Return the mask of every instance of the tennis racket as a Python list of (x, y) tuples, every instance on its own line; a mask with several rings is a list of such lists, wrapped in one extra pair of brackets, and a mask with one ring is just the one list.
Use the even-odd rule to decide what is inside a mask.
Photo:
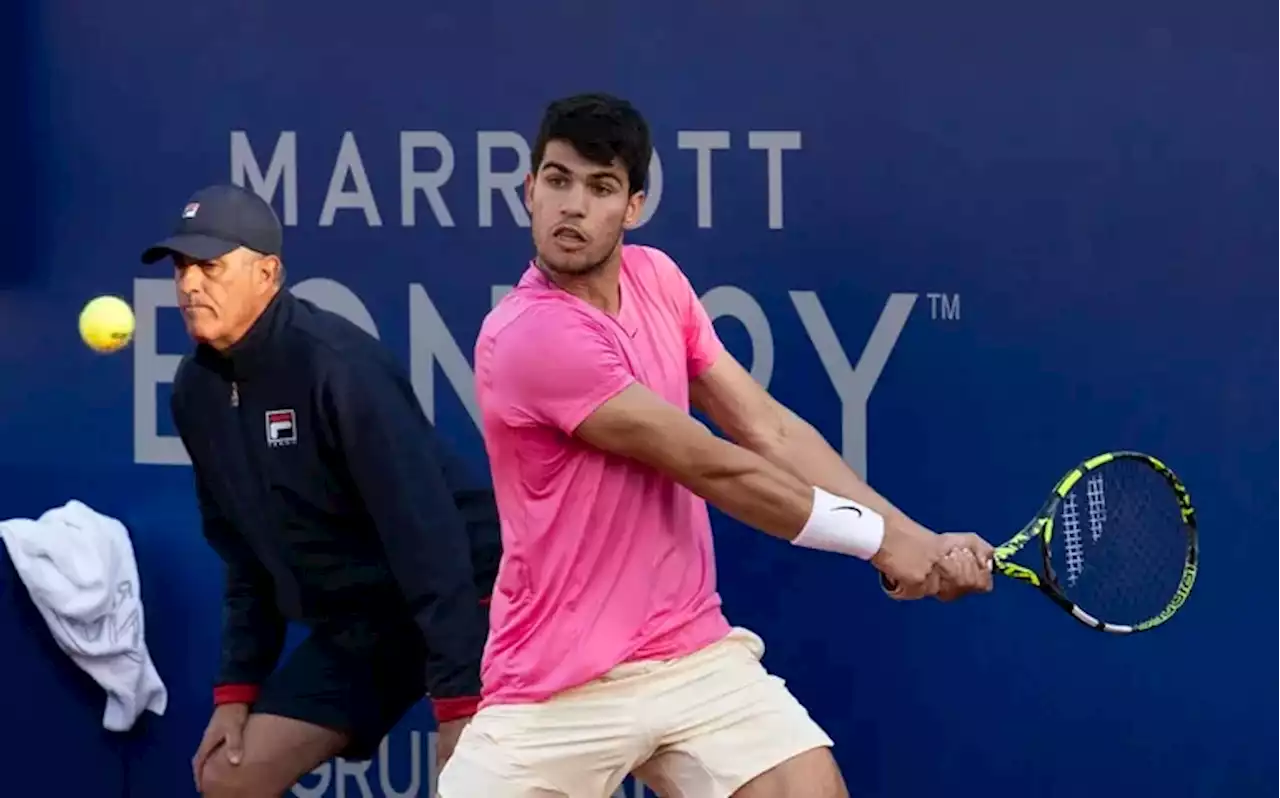
[[(1157, 458), (1140, 452), (1120, 451), (1097, 455), (1072, 469), (1060, 479), (1035, 517), (1019, 532), (994, 550), (994, 572), (1037, 588), (1051, 600), (1087, 627), (1115, 634), (1129, 634), (1154, 629), (1172, 618), (1188, 599), (1198, 571), (1198, 545), (1195, 512), (1188, 492), (1174, 472)], [(1032, 565), (1018, 564), (1012, 558), (1038, 540), (1041, 557)], [(892, 596), (893, 585), (881, 574), (881, 585)]]

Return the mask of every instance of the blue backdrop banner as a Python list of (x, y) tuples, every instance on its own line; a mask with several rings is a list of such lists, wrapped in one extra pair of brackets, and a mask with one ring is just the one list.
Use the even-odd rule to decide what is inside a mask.
[[(1064, 470), (1099, 451), (1130, 447), (1159, 455), (1182, 475), (1200, 512), (1203, 569), (1189, 603), (1166, 628), (1126, 639), (1090, 633), (1029, 590), (1005, 581), (989, 596), (953, 604), (887, 602), (865, 563), (793, 549), (715, 515), (719, 577), (729, 619), (764, 636), (766, 660), (827, 729), (854, 796), (1277, 795), (1275, 659), (1277, 395), (1275, 4), (1163, 2), (1050, 6), (1000, 2), (650, 4), (237, 2), (96, 4), (49, 0), (0, 8), (9, 115), (8, 250), (0, 285), (0, 518), (32, 516), (75, 497), (129, 526), (140, 563), (148, 645), (171, 692), (169, 711), (120, 736), (101, 729), (102, 694), (53, 645), (8, 565), (0, 570), (0, 639), (6, 725), (0, 794), (166, 798), (194, 793), (189, 763), (207, 719), (218, 641), (221, 565), (201, 537), (187, 460), (167, 413), (169, 386), (185, 340), (167, 266), (143, 267), (136, 259), (200, 185), (231, 180), (267, 195), (284, 221), (291, 290), (356, 320), (406, 363), (422, 405), (480, 475), (486, 471), (471, 380), (472, 346), (483, 315), (520, 274), (530, 254), (528, 219), (518, 193), (543, 105), (555, 96), (599, 88), (630, 97), (651, 120), (656, 149), (646, 221), (630, 240), (662, 247), (685, 268), (730, 348), (775, 395), (812, 422), (884, 494), (928, 525), (1002, 539), (1020, 528)], [(294, 789), (295, 796), (425, 796), (435, 773), (428, 710), (407, 716), (372, 763), (330, 762)], [(137, 310), (137, 337), (125, 353), (97, 356), (77, 339), (77, 311), (104, 292), (124, 296)]]

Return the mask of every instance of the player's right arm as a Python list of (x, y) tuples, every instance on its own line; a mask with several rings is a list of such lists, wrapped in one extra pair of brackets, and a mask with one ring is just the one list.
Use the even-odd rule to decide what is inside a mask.
[[(528, 316), (504, 330), (500, 341), (494, 345), (488, 379), (509, 423), (548, 425), (608, 453), (636, 460), (660, 471), (736, 519), (771, 535), (803, 545), (871, 559), (886, 541), (880, 514), (853, 501), (822, 491), (756, 453), (716, 435), (681, 408), (676, 407), (635, 380), (610, 330), (599, 320), (566, 302), (529, 309)], [(926, 594), (937, 588), (929, 577), (940, 554), (931, 534), (922, 541), (891, 540), (888, 545), (903, 546), (905, 555), (896, 559), (894, 579), (921, 587)]]
[[(259, 686), (275, 667), (283, 647), (287, 623), (276, 605), (271, 577), (248, 544), (221, 510), (208, 487), (207, 468), (195, 454), (191, 454), (195, 489), (205, 538), (225, 564), (226, 577), (223, 603), (221, 656), (214, 689), (214, 704), (250, 703), (256, 698)], [(192, 435), (199, 434), (194, 424), (185, 415), (179, 385), (176, 380), (171, 402), (171, 411), (178, 431), (189, 453), (200, 448), (191, 446)]]
[[(691, 404), (705, 414), (727, 437), (830, 496), (846, 497), (870, 509), (884, 520), (884, 540), (873, 562), (885, 575), (900, 570), (894, 559), (913, 556), (914, 550), (936, 546), (935, 535), (890, 503), (852, 470), (816, 429), (770, 396), (723, 346), (706, 311), (690, 283), (673, 261), (659, 250), (649, 250), (668, 295), (674, 302), (684, 331)], [(942, 568), (947, 577), (943, 598), (954, 597), (975, 590), (991, 590), (991, 574), (969, 566), (969, 558), (948, 559)], [(950, 550), (963, 548), (975, 555), (972, 562), (989, 561), (992, 550), (988, 543), (971, 534), (945, 535)]]
[(642, 462), (662, 472), (738, 520), (789, 542), (799, 536), (814, 507), (813, 487), (751, 451), (719, 437), (694, 418), (669, 403), (635, 381), (593, 410), (574, 430), (576, 437), (600, 449)]

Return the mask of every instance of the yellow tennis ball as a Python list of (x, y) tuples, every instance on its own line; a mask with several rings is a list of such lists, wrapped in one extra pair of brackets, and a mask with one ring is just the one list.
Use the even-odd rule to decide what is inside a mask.
[(135, 328), (135, 319), (131, 308), (124, 300), (114, 296), (99, 296), (86, 304), (79, 317), (79, 332), (85, 343), (92, 349), (100, 353), (109, 353), (119, 351), (129, 344), (133, 336)]

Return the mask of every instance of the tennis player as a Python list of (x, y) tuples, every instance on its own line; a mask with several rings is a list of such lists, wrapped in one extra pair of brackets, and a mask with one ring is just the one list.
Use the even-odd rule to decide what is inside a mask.
[[(515, 288), (486, 317), (475, 347), (476, 385), (503, 531), (503, 550), (482, 670), (482, 701), (439, 779), (439, 798), (606, 798), (631, 771), (662, 795), (695, 798), (786, 796), (832, 798), (848, 794), (829, 748), (833, 743), (780, 681), (762, 668), (762, 639), (727, 622), (717, 594), (707, 501), (749, 525), (799, 546), (867, 559), (911, 596), (952, 597), (991, 590), (990, 546), (974, 535), (938, 535), (918, 525), (863, 483), (813, 428), (777, 402), (725, 351), (690, 284), (672, 259), (658, 249), (623, 244), (623, 233), (640, 219), (652, 142), (645, 121), (629, 103), (603, 94), (553, 101), (543, 118), (525, 187), (537, 255)], [(703, 411), (730, 440), (714, 435), (688, 413), (691, 405)]]

